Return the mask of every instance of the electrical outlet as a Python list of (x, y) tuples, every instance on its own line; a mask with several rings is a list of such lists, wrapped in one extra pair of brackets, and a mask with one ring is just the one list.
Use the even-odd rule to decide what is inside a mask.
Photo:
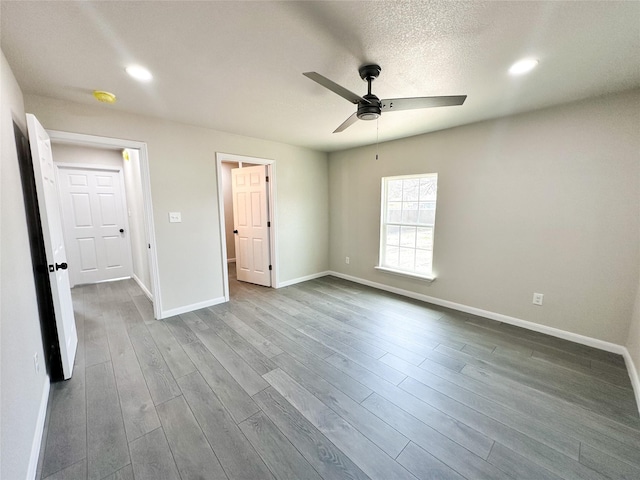
[(40, 373), (40, 369), (39, 358), (37, 351), (34, 355), (34, 366), (36, 374)]
[(533, 304), (535, 305), (542, 306), (543, 304), (543, 297), (544, 295), (540, 293), (534, 293), (533, 296)]
[(181, 221), (181, 212), (169, 212), (169, 222), (172, 223), (180, 223)]
[(350, 259), (347, 255), (347, 257), (345, 257), (345, 262), (346, 264), (350, 264)]

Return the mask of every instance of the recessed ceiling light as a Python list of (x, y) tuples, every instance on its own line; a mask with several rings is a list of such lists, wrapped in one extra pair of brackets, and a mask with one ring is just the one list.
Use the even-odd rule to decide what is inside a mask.
[(137, 80), (146, 82), (150, 81), (153, 77), (151, 73), (145, 68), (141, 66), (137, 65), (132, 65), (125, 69), (128, 74)]
[(531, 58), (527, 58), (520, 60), (513, 64), (509, 69), (509, 73), (512, 75), (521, 75), (529, 72), (535, 68), (539, 62), (537, 59)]

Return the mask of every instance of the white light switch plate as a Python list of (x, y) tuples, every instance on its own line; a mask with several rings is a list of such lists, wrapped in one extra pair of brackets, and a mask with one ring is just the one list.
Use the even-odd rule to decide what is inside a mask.
[(172, 223), (180, 223), (181, 221), (181, 212), (169, 212), (169, 222)]

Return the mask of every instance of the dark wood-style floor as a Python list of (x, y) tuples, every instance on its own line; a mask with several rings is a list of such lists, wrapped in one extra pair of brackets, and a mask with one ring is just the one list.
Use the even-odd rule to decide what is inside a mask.
[(537, 479), (640, 479), (640, 419), (622, 357), (533, 332), (417, 302), (330, 277), (276, 290), (232, 282), (232, 302), (159, 321), (153, 320), (151, 305), (133, 281), (77, 287), (73, 292), (80, 345), (73, 379), (52, 386), (38, 478), (55, 479), (292, 479)]

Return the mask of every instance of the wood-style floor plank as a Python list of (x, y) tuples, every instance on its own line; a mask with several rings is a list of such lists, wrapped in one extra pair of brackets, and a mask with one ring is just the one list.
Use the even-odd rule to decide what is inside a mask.
[(240, 424), (241, 429), (273, 473), (280, 480), (321, 480), (320, 476), (316, 471), (304, 458), (300, 453), (289, 441), (286, 437), (273, 423), (264, 412), (260, 411)]
[(227, 477), (184, 398), (180, 395), (157, 406), (157, 410), (172, 454), (179, 472), (182, 479), (191, 478), (195, 479), (206, 478), (213, 480), (227, 480)]
[(139, 438), (130, 443), (131, 456), (135, 480), (181, 480), (180, 476), (164, 433), (162, 427), (155, 430)]
[(325, 480), (340, 480), (344, 479), (365, 480), (370, 479), (363, 471), (354, 464), (352, 460), (334, 445), (296, 409), (270, 386), (253, 397), (264, 412), (277, 427)]
[(177, 380), (193, 413), (226, 473), (230, 480), (257, 479), (263, 479), (268, 480), (272, 478), (269, 470), (242, 433), (230, 415), (202, 377), (198, 371)]
[(280, 369), (276, 369), (264, 375), (265, 379), (290, 403), (331, 441), (344, 452), (371, 478), (383, 480), (393, 478), (399, 480), (410, 480), (416, 478), (394, 461), (365, 436), (320, 401)]
[(92, 480), (101, 479), (108, 475), (113, 473), (130, 463), (129, 452), (122, 413), (116, 387), (116, 382), (111, 363), (107, 362), (89, 367), (86, 371), (87, 425), (87, 456), (88, 478)]

